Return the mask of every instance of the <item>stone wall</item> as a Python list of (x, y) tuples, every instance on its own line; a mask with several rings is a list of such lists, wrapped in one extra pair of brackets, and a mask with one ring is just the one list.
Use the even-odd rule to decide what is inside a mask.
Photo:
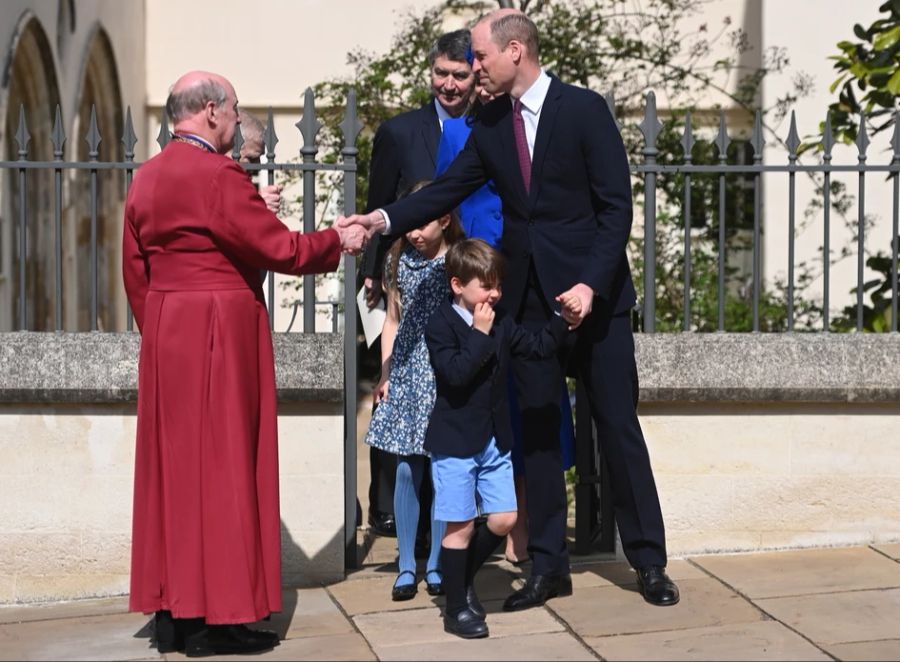
[(896, 334), (661, 334), (636, 337), (639, 370), (642, 383), (640, 419), (647, 439), (666, 523), (669, 552), (675, 554), (854, 544), (900, 540), (900, 337)]

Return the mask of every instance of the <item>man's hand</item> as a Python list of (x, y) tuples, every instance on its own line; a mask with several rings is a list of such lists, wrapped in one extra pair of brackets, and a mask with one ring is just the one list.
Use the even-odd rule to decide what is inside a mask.
[(361, 225), (355, 224), (344, 227), (340, 227), (335, 222), (334, 229), (338, 232), (340, 239), (341, 249), (344, 253), (355, 256), (362, 252), (368, 239), (368, 236), (365, 230)]
[(334, 224), (336, 228), (345, 228), (353, 225), (357, 225), (363, 228), (367, 234), (367, 239), (371, 239), (376, 234), (382, 233), (386, 226), (384, 218), (380, 212), (376, 210), (368, 214), (357, 214), (346, 217), (342, 216), (338, 217)]
[[(570, 329), (576, 328), (591, 313), (594, 294), (593, 290), (587, 285), (582, 283), (578, 283), (568, 290), (555, 298), (563, 305), (563, 316), (566, 321), (570, 323)], [(573, 297), (577, 299), (578, 305), (571, 301)], [(577, 305), (580, 309), (576, 310)]]
[(582, 308), (581, 300), (574, 294), (569, 291), (558, 296), (557, 299), (562, 305), (561, 315), (566, 322), (569, 323), (569, 331), (574, 330), (579, 326), (582, 320), (580, 315)]
[(491, 305), (487, 302), (476, 304), (473, 314), (473, 327), (484, 334), (489, 334), (492, 327), (495, 316), (495, 312)]
[(283, 187), (280, 185), (268, 185), (260, 188), (259, 193), (269, 210), (276, 214), (280, 212), (281, 194)]
[(369, 309), (373, 309), (377, 306), (383, 295), (382, 283), (380, 279), (375, 279), (367, 276), (364, 280), (366, 302)]

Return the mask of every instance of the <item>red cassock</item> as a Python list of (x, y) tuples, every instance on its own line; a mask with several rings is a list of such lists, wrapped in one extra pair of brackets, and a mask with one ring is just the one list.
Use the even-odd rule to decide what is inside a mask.
[(130, 609), (146, 613), (169, 609), (176, 618), (205, 617), (210, 624), (249, 623), (281, 609), (281, 564), (275, 381), (272, 341), (261, 286), (261, 268), (295, 275), (334, 271), (340, 262), (340, 240), (334, 229), (304, 235), (287, 229), (267, 208), (243, 170), (230, 159), (185, 142), (170, 142), (160, 154), (146, 162), (136, 174), (126, 204), (123, 246), (123, 275), (128, 298), (141, 332), (134, 495)]

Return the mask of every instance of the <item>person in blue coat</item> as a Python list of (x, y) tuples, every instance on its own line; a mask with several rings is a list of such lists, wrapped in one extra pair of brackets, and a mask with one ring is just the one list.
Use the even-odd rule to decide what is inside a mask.
[[(502, 202), (492, 179), (461, 202), (458, 209), (458, 216), (467, 237), (482, 239), (492, 247), (499, 250), (503, 227)], [(515, 565), (521, 565), (529, 559), (527, 549), (528, 533), (522, 441), (521, 416), (519, 412), (514, 381), (510, 378), (508, 392), (514, 442), (512, 454), (518, 510), (517, 522), (508, 535), (505, 553), (506, 559)], [(463, 149), (471, 132), (473, 122), (481, 108), (494, 97), (476, 82), (473, 101), (469, 111), (461, 117), (445, 120), (437, 156), (435, 176), (441, 175)], [(572, 413), (567, 384), (562, 380), (560, 406), (561, 411), (560, 440), (564, 470), (575, 465), (575, 437)]]

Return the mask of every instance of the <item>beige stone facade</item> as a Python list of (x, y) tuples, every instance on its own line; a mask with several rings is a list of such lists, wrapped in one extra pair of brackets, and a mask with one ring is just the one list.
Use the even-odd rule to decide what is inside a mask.
[[(133, 405), (4, 405), (0, 407), (0, 497), (4, 509), (0, 524), (0, 603), (47, 601), (123, 594), (128, 592), (131, 543), (131, 515), (134, 456), (135, 414)], [(283, 561), (283, 580), (289, 585), (318, 585), (343, 578), (343, 417), (340, 403), (282, 404), (278, 420)]]
[(670, 553), (678, 556), (696, 553), (875, 543), (900, 540), (900, 520), (897, 509), (897, 496), (900, 492), (900, 441), (896, 432), (900, 423), (900, 407), (896, 404), (757, 404), (643, 403), (640, 409), (640, 420), (647, 439), (663, 510)]

